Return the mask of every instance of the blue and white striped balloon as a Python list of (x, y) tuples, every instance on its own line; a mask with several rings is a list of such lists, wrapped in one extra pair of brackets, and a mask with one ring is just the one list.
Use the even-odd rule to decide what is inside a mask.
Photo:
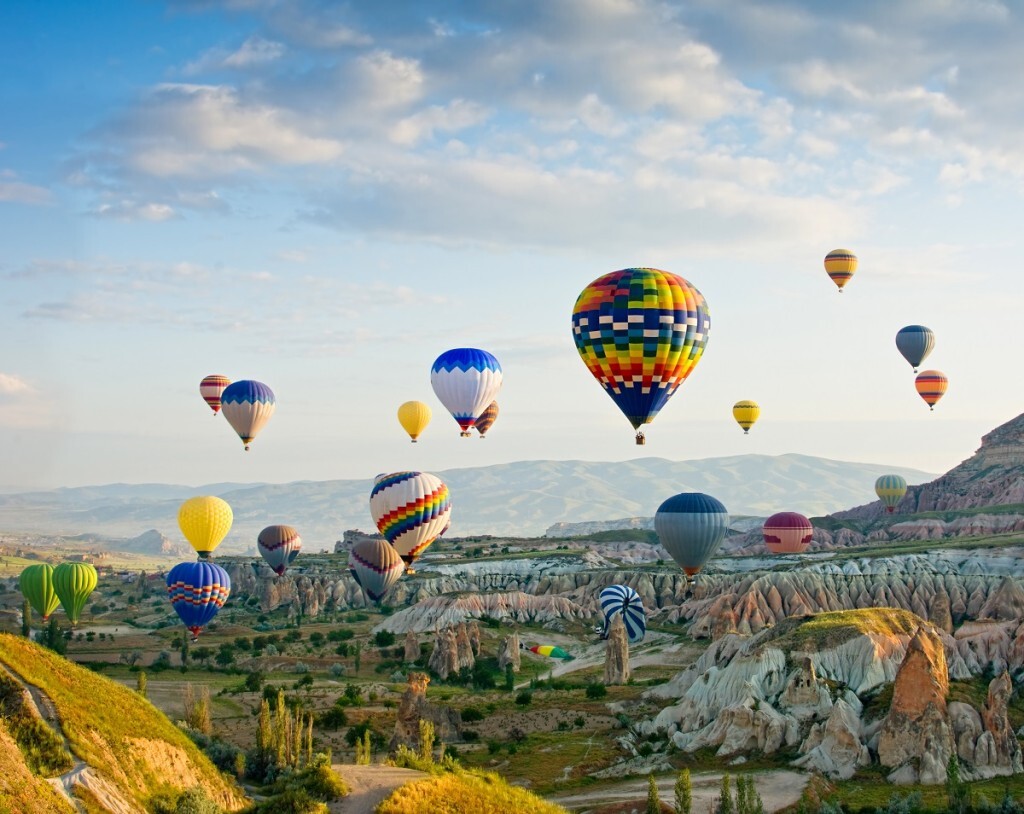
[(605, 622), (604, 628), (606, 634), (610, 628), (612, 620), (615, 615), (621, 615), (626, 631), (629, 643), (634, 644), (638, 643), (644, 639), (646, 631), (646, 614), (639, 594), (632, 588), (626, 585), (617, 584), (608, 587), (601, 591), (599, 599)]
[(463, 437), (468, 437), (470, 429), (495, 399), (502, 386), (503, 374), (501, 366), (497, 359), (486, 351), (474, 348), (455, 348), (442, 353), (433, 363), (431, 371), (431, 385), (438, 398), (460, 426)]

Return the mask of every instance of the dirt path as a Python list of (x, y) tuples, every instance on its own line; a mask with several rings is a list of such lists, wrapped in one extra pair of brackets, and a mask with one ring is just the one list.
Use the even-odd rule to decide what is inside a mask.
[[(634, 801), (641, 803), (646, 799), (649, 781), (645, 778), (641, 780), (635, 779), (603, 787), (599, 790), (551, 796), (547, 799), (573, 811), (585, 812), (602, 805), (614, 803)], [(756, 788), (762, 799), (765, 812), (770, 814), (797, 802), (809, 778), (808, 774), (783, 770), (763, 772), (751, 772)], [(698, 812), (710, 810), (711, 802), (718, 797), (722, 776), (721, 772), (692, 773), (691, 779), (693, 811)], [(674, 798), (675, 775), (668, 775), (657, 778), (660, 799), (664, 802), (672, 802)], [(736, 773), (731, 772), (734, 779)]]
[(341, 776), (349, 787), (351, 793), (343, 799), (330, 804), (329, 809), (332, 814), (372, 814), (377, 805), (399, 787), (407, 783), (427, 778), (427, 774), (414, 770), (377, 765), (333, 764), (332, 769)]

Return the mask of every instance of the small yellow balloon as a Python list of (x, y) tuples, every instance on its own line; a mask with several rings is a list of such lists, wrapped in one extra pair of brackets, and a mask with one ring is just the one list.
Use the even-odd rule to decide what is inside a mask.
[(737, 422), (744, 431), (744, 434), (748, 434), (749, 430), (758, 419), (760, 414), (760, 407), (755, 401), (749, 400), (742, 400), (733, 405), (733, 416)]
[(418, 401), (409, 401), (402, 404), (398, 409), (397, 416), (402, 427), (410, 436), (413, 443), (416, 443), (419, 436), (425, 429), (431, 420), (432, 414), (430, 407), (425, 403)]
[(200, 496), (188, 499), (181, 505), (178, 515), (179, 527), (186, 538), (198, 553), (201, 559), (206, 559), (221, 542), (230, 530), (233, 520), (233, 511), (226, 501), (214, 496)]

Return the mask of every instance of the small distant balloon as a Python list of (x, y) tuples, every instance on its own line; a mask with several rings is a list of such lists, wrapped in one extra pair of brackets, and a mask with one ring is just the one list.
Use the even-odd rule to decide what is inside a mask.
[(944, 395), (948, 388), (948, 379), (942, 372), (935, 370), (925, 370), (918, 374), (915, 380), (915, 387), (920, 396), (929, 406), (932, 411), (935, 405)]
[(775, 554), (799, 554), (806, 550), (813, 538), (813, 527), (809, 519), (800, 513), (787, 511), (774, 514), (764, 522), (762, 530), (765, 545), (769, 552)]
[(887, 512), (891, 514), (907, 492), (907, 481), (901, 476), (893, 474), (879, 476), (875, 483), (875, 492), (885, 507)]
[(743, 400), (736, 403), (733, 407), (733, 415), (735, 420), (743, 430), (745, 435), (749, 433), (749, 429), (754, 425), (758, 419), (760, 414), (760, 408), (756, 401), (749, 400)]
[(912, 367), (915, 373), (922, 362), (931, 352), (935, 344), (935, 337), (933, 332), (927, 327), (920, 325), (910, 325), (899, 330), (895, 338), (896, 345), (900, 353)]
[(229, 532), (233, 522), (233, 513), (229, 503), (215, 496), (197, 496), (184, 501), (179, 508), (178, 517), (179, 526), (183, 534), (196, 551), (201, 559), (207, 559)]
[(287, 525), (273, 525), (265, 528), (259, 533), (257, 540), (257, 548), (262, 557), (277, 575), (282, 576), (295, 559), (301, 550), (302, 542), (301, 537), (294, 527)]
[(245, 450), (248, 451), (252, 442), (273, 415), (276, 407), (276, 401), (273, 391), (266, 385), (260, 382), (251, 380), (242, 380), (230, 384), (221, 394), (221, 405), (224, 416), (243, 442)]
[(858, 264), (858, 259), (856, 255), (847, 249), (837, 249), (828, 253), (824, 260), (824, 267), (829, 277), (838, 288), (841, 295), (843, 289), (857, 270)]
[(231, 383), (230, 379), (221, 375), (214, 374), (204, 377), (200, 383), (200, 394), (215, 416), (221, 409), (221, 401), (223, 392)]
[(499, 409), (497, 401), (492, 401), (476, 421), (474, 426), (478, 432), (481, 439), (485, 437), (487, 433), (493, 425), (499, 414)]
[(416, 443), (420, 435), (426, 428), (431, 420), (432, 412), (428, 405), (419, 401), (407, 401), (398, 407), (397, 417), (400, 424), (410, 437), (412, 442)]

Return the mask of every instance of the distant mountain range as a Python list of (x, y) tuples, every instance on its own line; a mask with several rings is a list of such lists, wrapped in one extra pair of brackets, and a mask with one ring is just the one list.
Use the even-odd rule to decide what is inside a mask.
[[(820, 516), (872, 499), (874, 480), (883, 473), (902, 474), (911, 484), (931, 481), (934, 475), (917, 470), (886, 465), (844, 462), (793, 454), (777, 456), (747, 455), (688, 461), (648, 458), (622, 462), (530, 461), (437, 472), (451, 489), (454, 507), (451, 536), (480, 535), (540, 536), (553, 524), (599, 521), (628, 516), (650, 517), (665, 498), (682, 491), (704, 491), (717, 497), (735, 514), (762, 516), (784, 509)], [(298, 527), (309, 550), (330, 549), (346, 528), (373, 529), (367, 501), (372, 482), (362, 479), (280, 484), (213, 484), (196, 487), (155, 484), (122, 484), (0, 495), (0, 531), (61, 535), (91, 534), (113, 538), (135, 537), (152, 528), (175, 542), (183, 540), (177, 525), (177, 508), (183, 500), (194, 495), (215, 494), (230, 502), (234, 512), (234, 527), (222, 546), (225, 553), (251, 550), (258, 532), (267, 525), (285, 523)]]

